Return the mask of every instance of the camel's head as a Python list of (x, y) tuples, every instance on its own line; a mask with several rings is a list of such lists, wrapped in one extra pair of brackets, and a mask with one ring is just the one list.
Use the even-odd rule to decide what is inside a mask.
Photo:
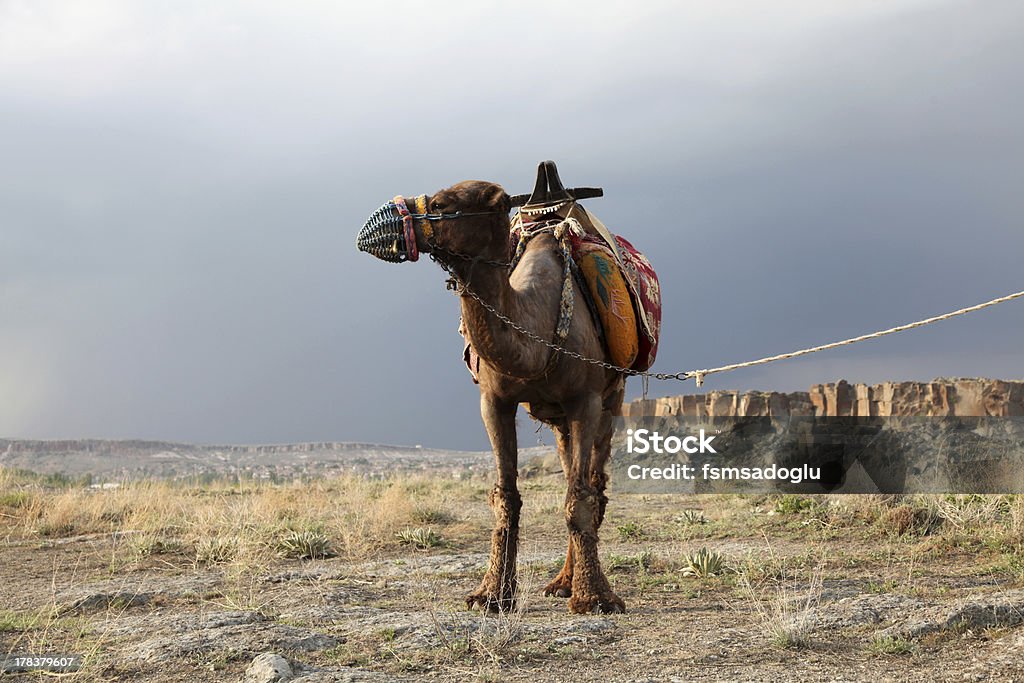
[(385, 204), (372, 214), (357, 237), (357, 248), (383, 260), (393, 262), (416, 261), (420, 253), (436, 253), (440, 256), (459, 254), (466, 256), (498, 259), (507, 258), (508, 242), (508, 214), (511, 209), (511, 200), (500, 185), (482, 181), (464, 181), (430, 196), (422, 195), (409, 199), (399, 196)]

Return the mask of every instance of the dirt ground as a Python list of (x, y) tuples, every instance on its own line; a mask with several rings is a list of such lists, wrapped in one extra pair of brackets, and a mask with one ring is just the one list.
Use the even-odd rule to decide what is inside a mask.
[[(87, 658), (75, 681), (240, 681), (254, 656), (269, 651), (285, 657), (300, 681), (472, 680), (507, 681), (808, 681), (1024, 680), (1024, 574), (1020, 541), (1023, 501), (1014, 498), (889, 501), (866, 497), (832, 498), (613, 495), (602, 534), (602, 558), (613, 586), (628, 606), (624, 615), (572, 615), (562, 599), (540, 595), (565, 555), (558, 478), (546, 477), (524, 482), (524, 527), (520, 557), (522, 597), (515, 613), (497, 616), (465, 611), (463, 596), (475, 588), (485, 568), (490, 519), (485, 482), (418, 484), (408, 489), (435, 506), (394, 522), (433, 531), (412, 539), (388, 538), (359, 552), (337, 540), (337, 556), (310, 560), (211, 553), (201, 542), (170, 542), (176, 525), (169, 522), (161, 543), (140, 545), (129, 519), (116, 520), (113, 530), (82, 533), (84, 522), (45, 527), (59, 501), (37, 491), (42, 506), (30, 514), (24, 496), (0, 498), (0, 654), (77, 653)], [(3, 680), (50, 680), (50, 675), (20, 672)], [(372, 505), (338, 496), (337, 505)], [(335, 521), (322, 527), (331, 539)]]

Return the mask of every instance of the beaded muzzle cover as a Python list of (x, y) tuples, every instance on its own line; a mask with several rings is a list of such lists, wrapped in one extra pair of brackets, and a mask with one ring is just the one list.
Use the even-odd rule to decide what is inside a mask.
[[(418, 260), (419, 256), (413, 225), (413, 216), (410, 212), (405, 200), (400, 194), (376, 210), (368, 219), (358, 234), (356, 244), (358, 249), (385, 261), (396, 263)], [(425, 195), (421, 195), (415, 199), (418, 215), (426, 212), (420, 207), (425, 206)]]

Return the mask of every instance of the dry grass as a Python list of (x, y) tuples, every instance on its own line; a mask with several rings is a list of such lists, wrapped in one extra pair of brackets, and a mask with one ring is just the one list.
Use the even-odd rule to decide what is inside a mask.
[(1018, 538), (1024, 539), (1024, 495), (1011, 496), (1008, 505), (1007, 517), (1008, 517), (1010, 529)]
[(811, 637), (814, 624), (812, 619), (821, 597), (823, 571), (820, 566), (811, 575), (808, 583), (804, 584), (785, 578), (755, 583), (746, 575), (740, 575), (739, 587), (753, 606), (765, 638), (774, 646), (787, 649), (801, 649), (809, 647), (812, 643)]
[[(382, 610), (432, 612), (437, 632), (427, 646), (408, 647), (404, 634), (386, 626), (344, 642), (316, 663), (350, 663), (399, 674), (441, 671), (460, 678), (504, 680), (512, 667), (545, 667), (602, 647), (593, 636), (552, 647), (536, 635), (550, 630), (546, 609), (565, 609), (536, 596), (564, 558), (564, 484), (559, 478), (523, 480), (525, 543), (540, 541), (542, 545), (520, 555), (520, 601), (512, 614), (466, 618), (461, 598), (483, 573), (471, 556), (484, 556), (493, 521), (487, 505), (488, 481), (402, 475), (383, 481), (350, 476), (292, 484), (234, 480), (191, 485), (149, 481), (127, 483), (116, 489), (93, 489), (76, 482), (0, 469), (0, 537), (27, 554), (36, 548), (91, 547), (111, 554), (109, 571), (103, 576), (107, 558), (95, 563), (88, 581), (108, 578), (117, 571), (186, 570), (193, 563), (219, 579), (215, 587), (177, 603), (190, 610), (208, 606), (259, 611), (270, 619), (289, 616), (267, 583), (268, 569), (336, 553), (330, 565), (339, 577), (329, 587)], [(602, 534), (602, 561), (616, 590), (639, 615), (654, 604), (712, 621), (723, 603), (736, 605), (735, 622), (749, 626), (752, 646), (795, 648), (828, 645), (831, 634), (813, 625), (823, 585), (840, 579), (864, 592), (904, 592), (933, 599), (945, 588), (929, 578), (946, 574), (1008, 585), (1024, 582), (1024, 496), (765, 496), (705, 495), (686, 498), (613, 495)], [(0, 610), (0, 641), (26, 646), (89, 652), (103, 644), (104, 618), (65, 617), (50, 604), (41, 610)], [(912, 653), (914, 643), (866, 637), (859, 647), (864, 654), (886, 657)], [(400, 581), (359, 576), (364, 559), (407, 568)], [(68, 536), (88, 536), (80, 542), (63, 543)], [(112, 605), (111, 620), (126, 608)], [(704, 546), (722, 553), (694, 553)], [(445, 555), (461, 556), (448, 564)]]
[[(257, 561), (278, 556), (305, 558), (335, 554), (347, 560), (368, 559), (399, 550), (407, 544), (425, 548), (436, 546), (439, 539), (456, 548), (488, 531), (492, 520), (485, 501), (489, 483), (481, 479), (460, 480), (406, 475), (384, 481), (353, 476), (289, 484), (234, 480), (192, 485), (161, 481), (126, 482), (116, 489), (95, 489), (56, 475), (46, 477), (0, 468), (0, 534), (9, 539), (50, 539), (80, 535), (113, 534), (120, 538), (118, 563), (136, 563), (159, 555), (179, 555), (203, 564)], [(626, 516), (612, 506), (603, 537), (629, 544), (674, 540), (691, 541), (748, 535), (750, 531), (810, 535), (822, 540), (854, 533), (912, 542), (925, 536), (952, 538), (967, 533), (992, 547), (1019, 548), (1024, 542), (1024, 496), (861, 496), (775, 497), (697, 496), (694, 501), (702, 510), (651, 517), (638, 509)], [(528, 520), (555, 534), (562, 532), (561, 483), (524, 482), (524, 496), (536, 510)]]
[[(470, 677), (489, 679), (507, 657), (515, 654), (516, 646), (523, 640), (526, 630), (526, 618), (533, 600), (539, 593), (541, 579), (532, 568), (522, 567), (518, 575), (518, 586), (514, 608), (509, 611), (493, 614), (481, 611), (474, 619), (468, 622), (452, 612), (441, 612), (432, 606), (430, 612), (436, 634), (442, 645), (449, 670), (465, 674)], [(460, 665), (475, 664), (475, 670), (459, 669)]]
[(1012, 512), (1014, 508), (1022, 512), (1021, 500), (1005, 496), (955, 495), (932, 497), (929, 501), (935, 515), (954, 528), (960, 530), (976, 529), (1010, 518), (1012, 525)]
[(164, 481), (128, 482), (113, 490), (82, 487), (50, 488), (0, 468), (0, 508), (12, 538), (47, 538), (114, 533), (138, 538), (131, 545), (139, 555), (193, 550), (201, 561), (222, 561), (234, 554), (256, 551), (277, 552), (304, 545), (314, 552), (298, 554), (320, 556), (329, 548), (349, 558), (369, 557), (384, 548), (397, 544), (396, 533), (413, 523), (428, 521), (434, 526), (457, 524), (459, 506), (478, 492), (479, 484), (417, 477), (380, 481), (351, 477), (305, 483), (298, 486), (251, 482), (217, 482), (195, 488)]
[[(351, 476), (293, 484), (230, 480), (192, 485), (158, 480), (127, 482), (116, 488), (93, 488), (81, 483), (0, 469), (0, 541), (54, 544), (73, 536), (103, 541), (110, 555), (108, 575), (166, 567), (178, 572), (182, 566), (217, 567), (220, 585), (201, 600), (224, 609), (275, 613), (264, 580), (267, 568), (280, 560), (304, 561), (338, 555), (351, 562), (408, 552), (397, 534), (429, 519), (431, 527), (424, 535), (425, 546), (433, 546), (443, 533), (445, 539), (484, 538), (492, 520), (486, 502), (486, 482), (405, 475), (384, 481)], [(30, 613), (0, 612), (0, 636), (6, 649), (93, 653), (105, 643), (104, 627), (97, 628), (95, 614), (89, 620), (61, 616), (54, 601), (43, 610)], [(510, 627), (487, 634), (474, 634), (473, 648), (481, 662), (485, 651), (497, 651), (514, 630)], [(67, 583), (67, 567), (61, 569), (63, 583)], [(77, 622), (88, 626), (87, 633), (76, 627)], [(88, 680), (91, 669), (80, 674)]]
[[(125, 612), (127, 605), (113, 602), (96, 618), (91, 619), (73, 614), (69, 614), (58, 605), (55, 592), (51, 592), (43, 603), (31, 610), (12, 610), (0, 609), (0, 660), (18, 652), (77, 654), (83, 658), (77, 670), (72, 673), (39, 675), (40, 679), (51, 678), (71, 677), (75, 680), (93, 680), (98, 678), (102, 658), (97, 655), (106, 647), (109, 640), (108, 631), (115, 620)], [(55, 567), (52, 585), (56, 585), (58, 571)], [(70, 568), (72, 575), (78, 568)]]

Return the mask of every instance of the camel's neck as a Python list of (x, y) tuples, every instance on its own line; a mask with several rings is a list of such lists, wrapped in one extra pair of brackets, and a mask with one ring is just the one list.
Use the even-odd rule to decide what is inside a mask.
[[(470, 295), (464, 294), (461, 300), (462, 316), (469, 340), (477, 354), (501, 373), (518, 377), (533, 377), (543, 371), (549, 352), (547, 348), (529, 339), (498, 318)], [(524, 328), (543, 336), (549, 334), (553, 322), (547, 320), (556, 310), (560, 287), (540, 288), (554, 293), (555, 302), (547, 302), (548, 296), (539, 296), (537, 287), (513, 288), (506, 268), (479, 263), (474, 266), (467, 262), (451, 263), (452, 270), (481, 299)], [(516, 271), (538, 271), (537, 256), (532, 242)], [(552, 254), (552, 250), (548, 248), (545, 253)]]

